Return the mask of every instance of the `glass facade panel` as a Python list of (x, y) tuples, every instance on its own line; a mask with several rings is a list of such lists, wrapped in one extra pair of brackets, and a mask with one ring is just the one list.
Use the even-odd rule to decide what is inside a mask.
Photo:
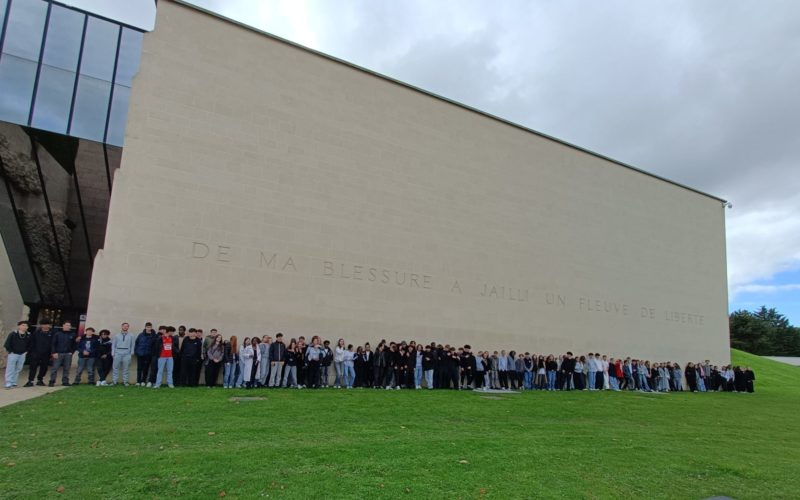
[(122, 38), (121, 39), (117, 72), (115, 83), (131, 87), (134, 75), (138, 72), (143, 36), (141, 32), (123, 28)]
[(106, 142), (113, 145), (122, 146), (124, 141), (124, 135), (127, 118), (131, 88), (120, 85), (115, 85), (111, 111)]
[(7, 5), (7, 0), (0, 0), (0, 28), (2, 27), (5, 17), (5, 13)]
[(40, 0), (13, 0), (11, 7), (3, 48), (3, 52), (38, 62), (48, 4)]
[(102, 141), (104, 136), (106, 117), (108, 108), (111, 83), (83, 75), (80, 75), (76, 97), (72, 123), (69, 133), (75, 136), (97, 141)]
[(76, 74), (70, 71), (43, 65), (41, 71), (33, 115), (32, 126), (38, 128), (55, 132), (66, 133), (72, 96)]
[(57, 5), (53, 5), (51, 12), (43, 57), (44, 64), (72, 71), (76, 71), (79, 54), (84, 20), (86, 16), (78, 12)]
[(3, 54), (0, 58), (0, 120), (19, 124), (27, 123), (29, 114), (37, 64), (35, 62), (8, 54)]
[(110, 82), (112, 81), (119, 31), (121, 26), (96, 18), (89, 17), (80, 71), (81, 74)]

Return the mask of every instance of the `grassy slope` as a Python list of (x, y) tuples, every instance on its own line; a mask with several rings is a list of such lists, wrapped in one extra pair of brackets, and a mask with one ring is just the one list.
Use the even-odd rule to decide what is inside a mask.
[[(414, 496), (475, 498), (572, 497), (591, 498), (630, 497), (699, 498), (723, 494), (739, 498), (796, 497), (800, 484), (797, 472), (800, 461), (800, 369), (734, 351), (734, 363), (751, 365), (758, 376), (756, 394), (527, 393), (491, 399), (469, 392), (439, 391), (289, 391), (244, 392), (239, 390), (111, 388), (77, 387), (0, 409), (0, 495), (7, 497), (55, 496), (60, 485), (68, 497), (165, 497), (180, 495), (210, 498), (225, 490), (227, 496), (314, 497)], [(233, 403), (227, 399), (232, 395), (266, 395), (265, 401)]]

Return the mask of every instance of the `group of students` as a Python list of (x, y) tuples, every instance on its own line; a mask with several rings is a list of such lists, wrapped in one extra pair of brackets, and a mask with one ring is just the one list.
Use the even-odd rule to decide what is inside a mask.
[[(149, 321), (140, 333), (133, 335), (127, 322), (113, 338), (108, 330), (87, 329), (78, 336), (67, 321), (57, 330), (44, 320), (34, 332), (28, 332), (28, 322), (21, 321), (5, 341), (8, 358), (6, 388), (14, 387), (27, 357), (30, 367), (26, 386), (43, 385), (46, 372), (50, 369), (49, 387), (55, 385), (58, 369), (62, 371), (62, 385), (80, 384), (85, 370), (89, 384), (108, 385), (107, 377), (111, 373), (111, 384), (135, 385), (158, 388), (164, 383), (168, 386), (199, 386), (201, 373), (208, 388), (220, 384), (225, 388), (289, 387), (294, 388), (344, 388), (363, 387), (374, 388), (538, 390), (598, 390), (658, 392), (682, 391), (703, 392), (709, 391), (754, 392), (755, 375), (749, 367), (727, 366), (720, 368), (708, 362), (688, 363), (684, 369), (674, 362), (651, 363), (645, 360), (612, 358), (596, 353), (576, 357), (570, 352), (560, 356), (500, 351), (473, 351), (468, 344), (461, 347), (431, 343), (381, 341), (373, 351), (369, 343), (355, 347), (341, 339), (332, 347), (329, 341), (314, 335), (308, 343), (304, 336), (286, 341), (282, 334), (245, 337), (240, 345), (236, 336), (225, 339), (213, 328), (205, 338), (203, 329), (159, 325), (157, 331)], [(77, 354), (77, 368), (73, 381), (68, 380), (73, 354)], [(135, 383), (130, 380), (130, 364), (135, 355), (137, 363)]]

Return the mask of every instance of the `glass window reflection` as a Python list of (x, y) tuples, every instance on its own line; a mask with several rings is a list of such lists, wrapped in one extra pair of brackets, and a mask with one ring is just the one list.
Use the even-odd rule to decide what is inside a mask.
[(120, 27), (109, 22), (97, 18), (89, 17), (83, 51), (83, 57), (79, 73), (110, 82), (112, 79), (116, 54), (117, 44)]
[(0, 0), (0, 27), (2, 27), (5, 17), (5, 13), (7, 5), (7, 0)]
[(58, 68), (43, 65), (41, 71), (34, 108), (33, 119), (31, 125), (34, 127), (60, 133), (65, 133), (67, 129), (71, 101), (76, 73)]
[(22, 124), (27, 124), (30, 108), (37, 63), (8, 54), (3, 54), (0, 58), (0, 120)]
[(96, 141), (102, 141), (105, 129), (106, 116), (108, 108), (111, 85), (109, 82), (86, 76), (80, 74), (72, 122), (69, 134)]
[(106, 140), (107, 143), (118, 146), (122, 146), (124, 141), (124, 134), (126, 125), (131, 88), (120, 85), (114, 85), (114, 94), (112, 100), (111, 114), (109, 119), (108, 134)]
[(3, 52), (31, 60), (38, 61), (48, 4), (40, 0), (14, 0), (11, 5), (3, 48)]
[(143, 38), (143, 33), (124, 28), (121, 39), (116, 79), (115, 83), (130, 87), (134, 76), (138, 72)]
[(53, 5), (51, 12), (43, 57), (43, 63), (52, 66), (72, 71), (76, 70), (80, 50), (80, 46), (84, 20), (87, 17), (83, 14), (57, 5)]

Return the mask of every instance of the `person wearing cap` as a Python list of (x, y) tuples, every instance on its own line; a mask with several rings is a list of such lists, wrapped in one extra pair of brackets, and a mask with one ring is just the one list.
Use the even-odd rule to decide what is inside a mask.
[(17, 386), (17, 382), (18, 376), (23, 367), (27, 353), (31, 343), (31, 335), (27, 332), (29, 325), (27, 321), (19, 321), (17, 324), (17, 329), (9, 333), (5, 342), (4, 346), (8, 354), (5, 375), (5, 388), (9, 389)]
[(51, 328), (53, 324), (48, 320), (42, 320), (37, 329), (31, 336), (31, 344), (29, 352), (29, 368), (28, 381), (24, 387), (32, 387), (36, 378), (36, 386), (45, 386), (43, 379), (50, 365), (51, 357), (52, 340), (54, 333)]

